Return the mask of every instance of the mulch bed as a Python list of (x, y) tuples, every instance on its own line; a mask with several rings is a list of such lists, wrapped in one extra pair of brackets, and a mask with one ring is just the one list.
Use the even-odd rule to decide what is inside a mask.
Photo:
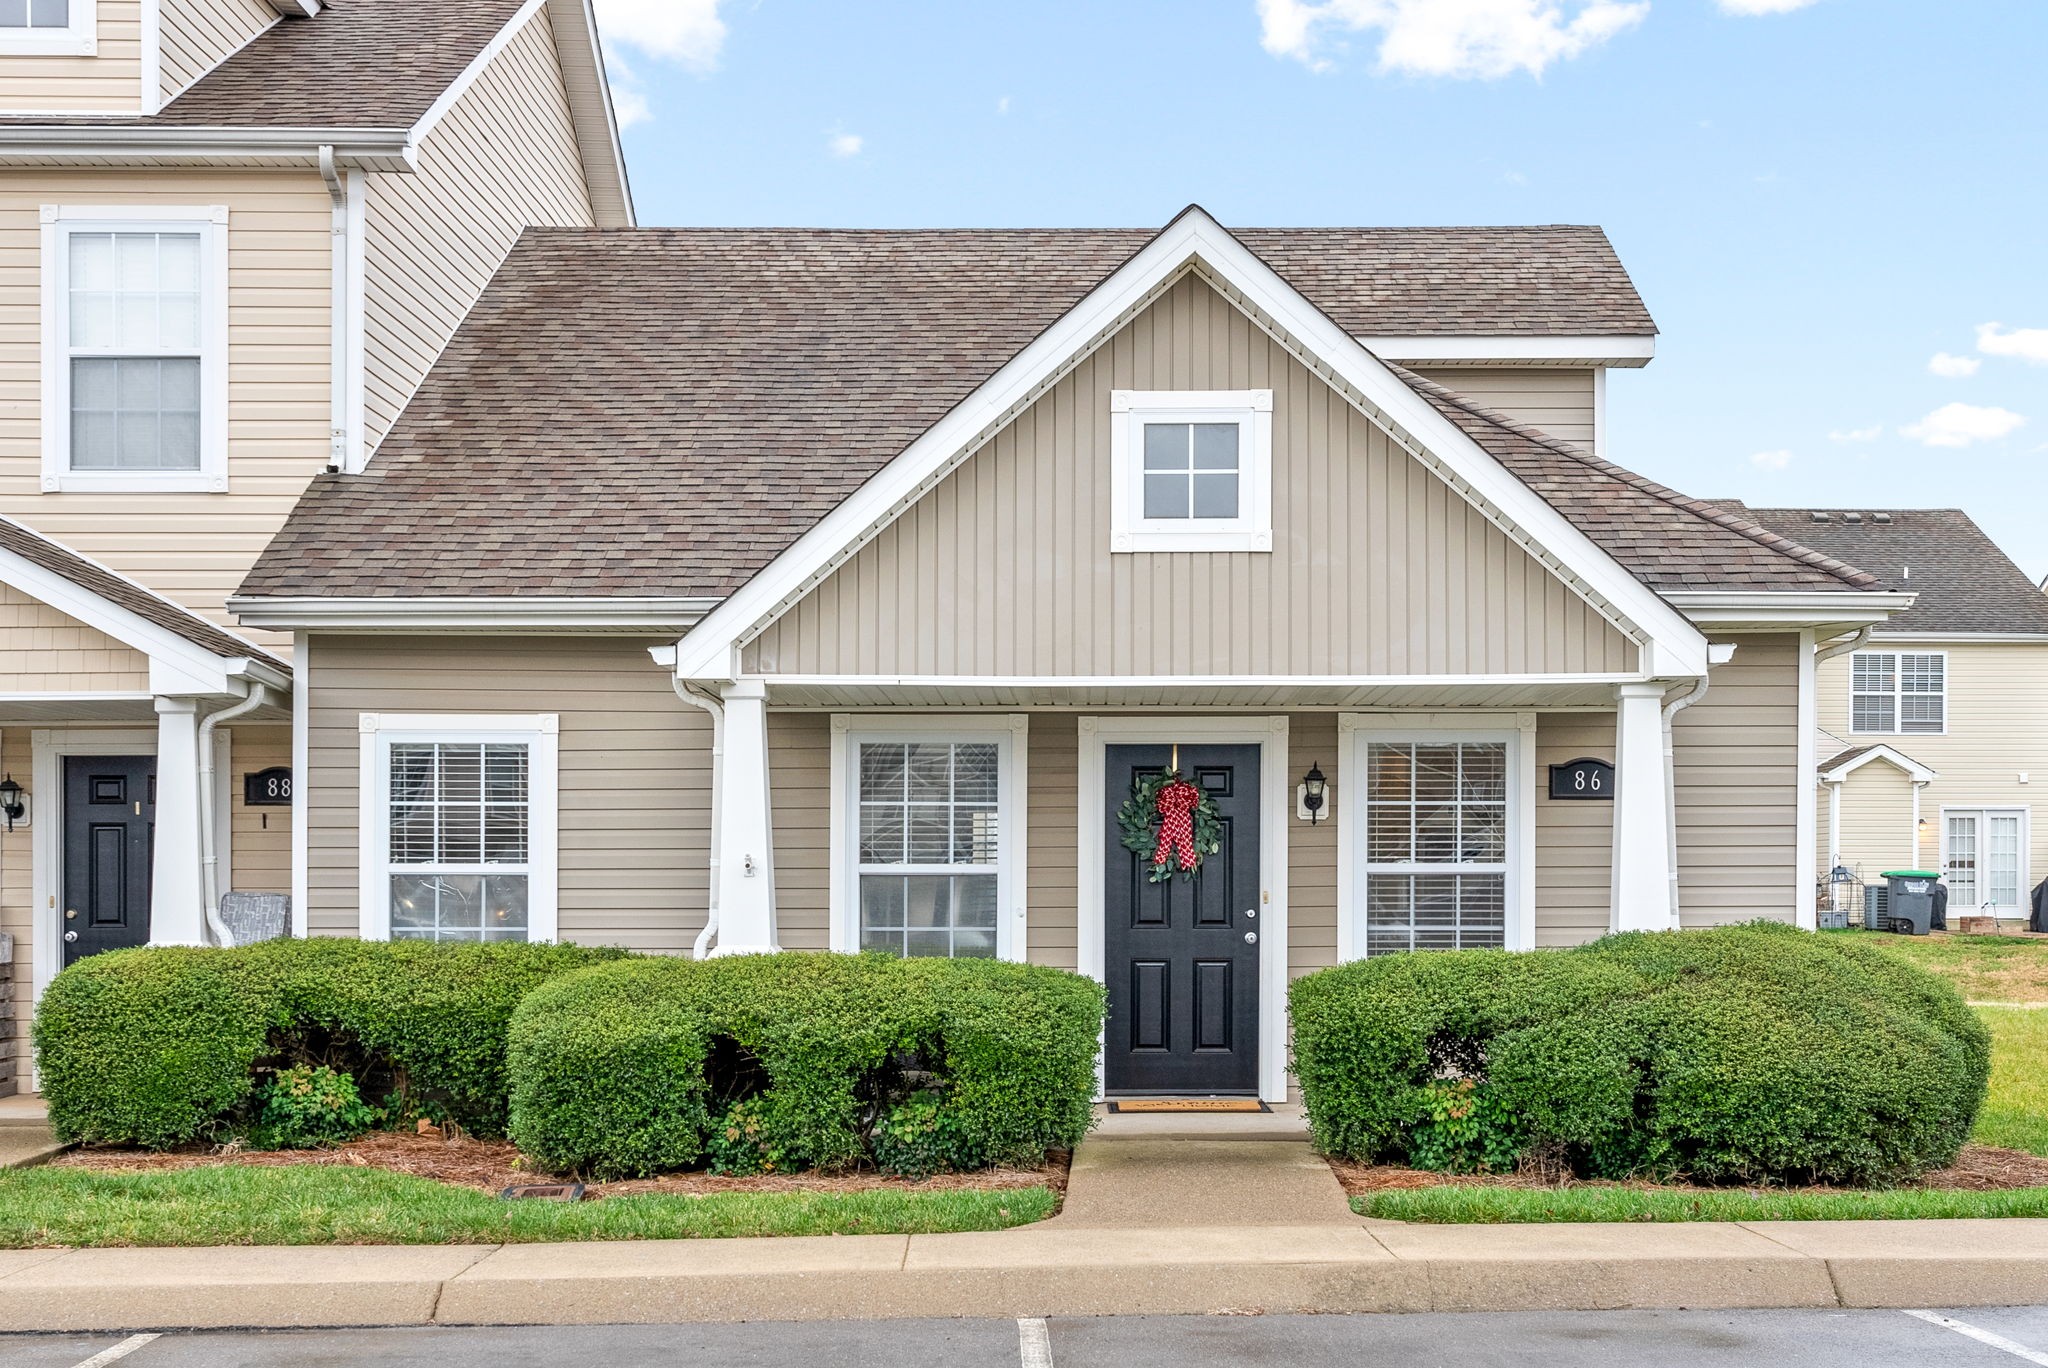
[[(524, 1165), (522, 1157), (510, 1142), (396, 1133), (375, 1133), (348, 1144), (319, 1150), (251, 1151), (229, 1147), (158, 1152), (119, 1148), (84, 1148), (54, 1159), (54, 1166), (114, 1172), (158, 1171), (233, 1164), (245, 1166), (321, 1165), (373, 1167), (494, 1193), (514, 1185), (549, 1181)], [(735, 1177), (683, 1172), (650, 1179), (588, 1185), (585, 1198), (650, 1194), (701, 1196), (729, 1193), (801, 1192), (846, 1193), (880, 1190), (1006, 1190), (1043, 1186), (1064, 1194), (1069, 1157), (1061, 1154), (1045, 1167), (943, 1174), (918, 1182), (873, 1172), (821, 1173)]]
[[(1666, 1183), (1584, 1180), (1534, 1166), (1513, 1173), (1492, 1175), (1461, 1175), (1419, 1170), (1393, 1165), (1370, 1165), (1332, 1158), (1326, 1160), (1349, 1196), (1365, 1196), (1387, 1191), (1420, 1189), (1438, 1186), (1488, 1186), (1533, 1189), (1557, 1189), (1571, 1187), (1619, 1187), (1650, 1191), (1722, 1191), (1683, 1182)], [(2048, 1158), (2010, 1149), (1971, 1145), (1965, 1147), (1952, 1167), (1927, 1174), (1915, 1189), (1946, 1191), (1996, 1191), (2048, 1186)], [(1840, 1190), (1813, 1186), (1782, 1191), (1826, 1192)]]

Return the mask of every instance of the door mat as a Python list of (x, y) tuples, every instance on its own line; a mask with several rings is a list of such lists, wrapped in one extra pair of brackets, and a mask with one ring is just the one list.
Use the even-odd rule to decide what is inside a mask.
[(1261, 1101), (1249, 1098), (1131, 1098), (1112, 1100), (1107, 1104), (1112, 1113), (1265, 1113), (1271, 1109)]

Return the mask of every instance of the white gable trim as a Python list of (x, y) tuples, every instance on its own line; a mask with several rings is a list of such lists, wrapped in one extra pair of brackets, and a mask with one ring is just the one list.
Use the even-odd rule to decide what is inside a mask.
[(1197, 263), (1215, 285), (1308, 353), (1367, 412), (1483, 511), (1587, 597), (1645, 638), (1645, 672), (1653, 677), (1694, 678), (1707, 672), (1707, 643), (1701, 632), (1490, 456), (1199, 208), (1191, 206), (1105, 281), (706, 618), (678, 646), (677, 675), (686, 679), (733, 679), (739, 673), (738, 648), (748, 637), (813, 585), (1063, 374), (1076, 360), (1132, 318), (1187, 266)]
[(1906, 774), (1916, 783), (1930, 783), (1938, 778), (1938, 773), (1887, 745), (1877, 745), (1853, 759), (1836, 767), (1822, 770), (1819, 775), (1821, 782), (1839, 784), (1860, 768), (1872, 762), (1881, 760), (1891, 764)]

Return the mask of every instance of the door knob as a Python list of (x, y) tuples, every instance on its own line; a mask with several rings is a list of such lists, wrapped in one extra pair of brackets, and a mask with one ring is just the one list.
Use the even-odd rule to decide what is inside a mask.
[(1257, 908), (1251, 908), (1246, 910), (1244, 914), (1247, 919), (1256, 919), (1257, 915)]
[(65, 943), (69, 944), (78, 942), (79, 936), (78, 931), (70, 930), (64, 933), (63, 939)]
[(1247, 944), (1255, 944), (1258, 939), (1256, 931), (1246, 931), (1244, 938)]

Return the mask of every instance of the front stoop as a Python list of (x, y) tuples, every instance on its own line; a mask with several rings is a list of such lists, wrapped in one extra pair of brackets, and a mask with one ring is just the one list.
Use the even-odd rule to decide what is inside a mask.
[(2048, 1220), (1634, 1225), (1416, 1226), (1379, 1223), (1120, 1229), (1045, 1224), (1002, 1233), (459, 1247), (30, 1251), (0, 1253), (0, 1331), (124, 1331), (181, 1328), (614, 1323), (1133, 1314), (1967, 1306), (2048, 1302)]

